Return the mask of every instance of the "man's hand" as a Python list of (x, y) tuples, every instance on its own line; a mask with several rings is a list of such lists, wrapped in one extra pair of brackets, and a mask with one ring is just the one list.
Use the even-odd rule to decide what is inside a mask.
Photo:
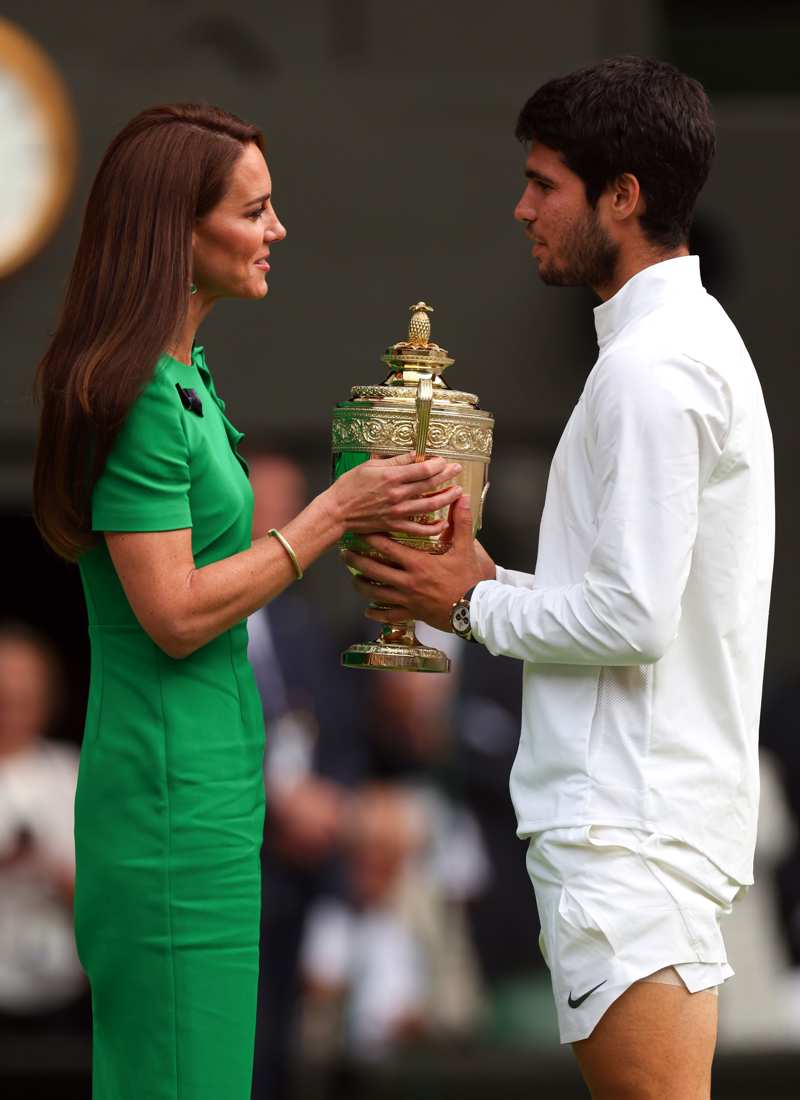
[(450, 546), (444, 554), (429, 554), (403, 545), (386, 536), (370, 535), (364, 541), (381, 554), (381, 561), (345, 550), (342, 555), (347, 565), (363, 574), (354, 578), (354, 586), (366, 599), (382, 606), (366, 609), (365, 616), (378, 622), (394, 624), (408, 620), (420, 620), (445, 631), (451, 631), (450, 617), (453, 603), (480, 580), (495, 579), (495, 564), (473, 536), (470, 500), (466, 495), (453, 504), (450, 511)]

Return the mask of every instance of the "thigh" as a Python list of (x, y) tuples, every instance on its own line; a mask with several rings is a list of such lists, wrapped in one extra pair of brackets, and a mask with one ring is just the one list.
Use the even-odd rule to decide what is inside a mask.
[(590, 827), (549, 831), (538, 836), (529, 848), (528, 867), (537, 897), (542, 925), (541, 945), (550, 970), (562, 1044), (587, 1039), (607, 1011), (631, 986), (665, 967), (675, 967), (685, 987), (694, 992), (718, 985), (731, 975), (719, 927), (719, 917), (727, 905), (722, 873), (697, 854), (665, 851), (657, 836), (633, 829)]
[(682, 986), (639, 982), (634, 984), (610, 1006), (587, 1039), (573, 1043), (573, 1049), (583, 1076), (594, 1100), (709, 1100), (712, 1064), (717, 1029), (717, 997), (707, 991), (691, 994)]

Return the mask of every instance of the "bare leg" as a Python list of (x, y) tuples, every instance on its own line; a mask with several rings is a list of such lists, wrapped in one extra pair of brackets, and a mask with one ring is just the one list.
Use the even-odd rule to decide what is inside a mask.
[(709, 1100), (712, 1063), (716, 1039), (718, 998), (711, 991), (691, 994), (682, 986), (637, 982), (612, 1004), (589, 1038), (572, 1044), (581, 1072), (594, 1100)]

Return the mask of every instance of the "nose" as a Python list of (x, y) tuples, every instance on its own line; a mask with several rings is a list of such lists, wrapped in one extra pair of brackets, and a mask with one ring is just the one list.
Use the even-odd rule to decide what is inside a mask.
[(264, 235), (265, 243), (271, 243), (275, 241), (281, 241), (286, 238), (287, 230), (273, 210), (273, 217), (266, 226)]
[(536, 212), (533, 206), (528, 199), (528, 191), (527, 188), (523, 192), (514, 209), (514, 219), (521, 223), (533, 223), (536, 219)]

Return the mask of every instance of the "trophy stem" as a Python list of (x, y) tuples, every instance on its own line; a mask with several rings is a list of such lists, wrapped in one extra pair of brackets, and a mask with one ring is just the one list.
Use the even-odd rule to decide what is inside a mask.
[(450, 671), (450, 660), (443, 652), (435, 648), (422, 645), (416, 637), (415, 622), (411, 621), (394, 624), (385, 624), (378, 639), (372, 643), (354, 644), (342, 653), (341, 662), (344, 667), (385, 671), (409, 671), (443, 673)]
[(415, 625), (415, 621), (411, 620), (396, 624), (385, 624), (382, 629), (379, 641), (385, 645), (417, 646), (420, 644), (416, 636)]

